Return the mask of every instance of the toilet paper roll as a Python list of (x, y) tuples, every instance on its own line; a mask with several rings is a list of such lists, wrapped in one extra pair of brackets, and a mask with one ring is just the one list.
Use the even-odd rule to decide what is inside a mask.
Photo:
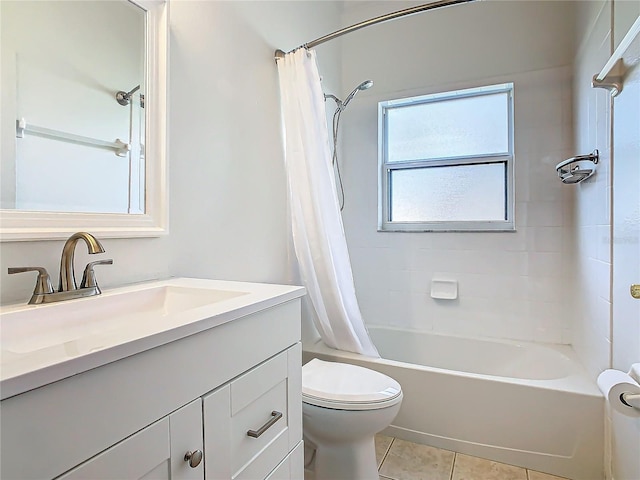
[(621, 401), (621, 395), (626, 393), (633, 394), (640, 394), (640, 385), (632, 378), (627, 374), (618, 370), (609, 369), (604, 371), (598, 376), (597, 381), (598, 386), (606, 398), (613, 409), (627, 416), (636, 417), (640, 417), (640, 410), (627, 405)]

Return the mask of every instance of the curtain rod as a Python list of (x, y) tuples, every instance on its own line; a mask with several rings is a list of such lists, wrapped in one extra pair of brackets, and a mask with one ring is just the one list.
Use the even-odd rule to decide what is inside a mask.
[[(438, 1), (409, 8), (380, 16), (349, 26), (311, 41), (302, 45), (297, 48), (312, 48), (321, 44), (365, 27), (407, 16), (431, 10), (454, 5), (476, 1), (477, 0), (440, 0)], [(285, 52), (279, 49), (275, 53), (276, 60), (284, 56)]]

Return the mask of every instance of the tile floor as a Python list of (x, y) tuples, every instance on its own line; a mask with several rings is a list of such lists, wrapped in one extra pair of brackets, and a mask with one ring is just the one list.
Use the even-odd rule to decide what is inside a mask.
[(559, 477), (493, 461), (405, 441), (397, 438), (381, 435), (376, 435), (376, 454), (380, 476), (380, 480), (529, 480), (565, 480)]

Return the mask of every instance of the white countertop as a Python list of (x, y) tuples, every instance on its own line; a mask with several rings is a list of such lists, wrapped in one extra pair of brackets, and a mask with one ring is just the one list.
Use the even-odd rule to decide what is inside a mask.
[[(4, 399), (24, 392), (217, 326), (305, 295), (304, 287), (280, 285), (185, 278), (175, 278), (106, 290), (98, 296), (44, 305), (15, 305), (0, 308), (0, 339), (2, 347), (0, 369), (0, 398)], [(128, 303), (133, 299), (135, 303), (132, 309)]]

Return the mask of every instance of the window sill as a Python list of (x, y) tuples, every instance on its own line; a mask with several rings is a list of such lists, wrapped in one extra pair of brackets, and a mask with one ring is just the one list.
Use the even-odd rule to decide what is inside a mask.
[(502, 222), (498, 223), (486, 222), (473, 222), (473, 225), (465, 225), (453, 222), (447, 222), (447, 224), (413, 224), (409, 223), (401, 224), (389, 224), (378, 226), (377, 231), (380, 233), (390, 232), (397, 233), (413, 233), (436, 232), (485, 232), (489, 233), (496, 232), (516, 232), (516, 228), (514, 224), (510, 222)]

